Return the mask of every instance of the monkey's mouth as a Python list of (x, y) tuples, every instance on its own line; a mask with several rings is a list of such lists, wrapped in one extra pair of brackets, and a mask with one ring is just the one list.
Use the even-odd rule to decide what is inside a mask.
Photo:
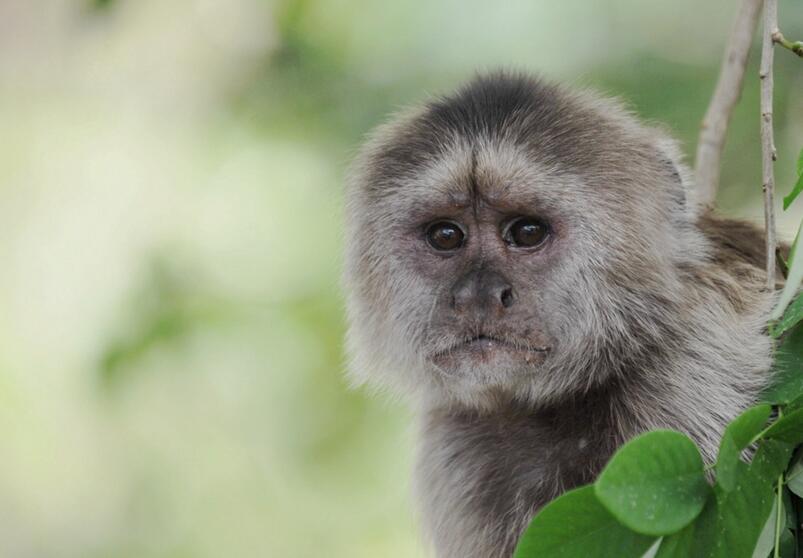
[(469, 360), (479, 364), (490, 363), (496, 360), (516, 361), (525, 364), (538, 364), (542, 362), (549, 351), (549, 347), (535, 345), (528, 342), (485, 334), (480, 334), (463, 340), (433, 354), (431, 360), (440, 367), (453, 367), (461, 361)]

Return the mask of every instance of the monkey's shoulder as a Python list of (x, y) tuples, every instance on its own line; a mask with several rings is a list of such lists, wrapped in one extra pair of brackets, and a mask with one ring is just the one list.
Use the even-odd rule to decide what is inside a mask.
[(698, 223), (699, 227), (715, 246), (717, 261), (726, 265), (730, 263), (747, 263), (760, 268), (764, 268), (765, 256), (765, 232), (756, 225), (747, 221), (722, 217), (708, 211), (700, 217)]

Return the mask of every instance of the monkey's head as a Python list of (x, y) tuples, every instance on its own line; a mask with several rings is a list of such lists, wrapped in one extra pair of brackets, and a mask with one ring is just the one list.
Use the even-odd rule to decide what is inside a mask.
[(641, 359), (655, 358), (657, 343), (671, 343), (665, 328), (678, 318), (674, 310), (682, 296), (682, 270), (705, 255), (705, 243), (696, 228), (674, 144), (655, 130), (644, 126), (618, 104), (517, 75), (496, 74), (475, 79), (450, 97), (439, 98), (379, 128), (357, 159), (348, 189), (346, 277), (350, 326), (348, 340), (354, 378), (416, 394), (422, 399), (456, 402), (484, 408), (512, 398), (540, 405), (598, 386), (637, 366)]

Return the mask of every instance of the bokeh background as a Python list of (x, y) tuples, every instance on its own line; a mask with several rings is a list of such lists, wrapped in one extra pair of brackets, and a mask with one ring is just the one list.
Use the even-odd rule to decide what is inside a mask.
[[(554, 1), (416, 0), (371, 2), (352, 0), (94, 0), (0, 0), (0, 557), (162, 558), (219, 557), (423, 557), (415, 529), (408, 482), (412, 441), (409, 415), (402, 404), (348, 388), (344, 376), (342, 299), (339, 289), (343, 173), (363, 135), (390, 111), (448, 89), (479, 70), (501, 66), (537, 71), (548, 77), (621, 95), (645, 118), (666, 123), (692, 154), (734, 11), (734, 0), (578, 0)], [(723, 212), (761, 221), (756, 52), (728, 143), (720, 199)], [(791, 189), (795, 155), (803, 143), (803, 65), (789, 52), (776, 53), (777, 178), (782, 194)], [(788, 37), (803, 37), (803, 3), (781, 0), (781, 22)], [(788, 240), (802, 213), (780, 215), (781, 232)]]

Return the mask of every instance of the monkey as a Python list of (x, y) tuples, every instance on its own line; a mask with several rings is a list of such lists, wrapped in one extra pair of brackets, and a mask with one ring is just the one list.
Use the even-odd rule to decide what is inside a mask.
[(724, 425), (757, 400), (770, 379), (772, 344), (765, 327), (775, 297), (765, 287), (763, 234), (751, 224), (721, 217), (699, 203), (678, 143), (662, 128), (642, 122), (623, 102), (519, 73), (504, 71), (477, 75), (453, 93), (431, 99), (379, 126), (356, 156), (347, 181), (345, 211), (346, 342), (351, 380), (403, 397), (413, 407), (419, 434), (413, 483), (425, 537), (439, 558), (510, 558), (523, 530), (540, 508), (565, 491), (593, 481), (617, 448), (635, 435), (656, 428), (676, 429), (692, 437), (708, 463), (713, 463)]

